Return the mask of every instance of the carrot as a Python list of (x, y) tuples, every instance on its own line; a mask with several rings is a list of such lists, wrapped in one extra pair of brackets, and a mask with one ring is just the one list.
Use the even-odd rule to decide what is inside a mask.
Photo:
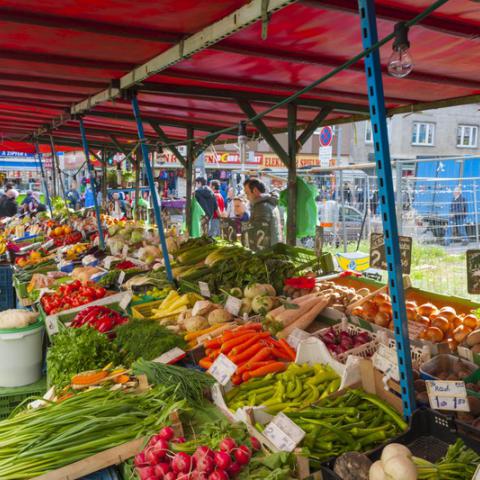
[(252, 322), (245, 324), (236, 328), (233, 332), (237, 332), (245, 330), (252, 330), (259, 331), (263, 329), (263, 325), (261, 323), (257, 323)]
[(261, 343), (259, 342), (253, 345), (241, 353), (237, 355), (229, 357), (231, 361), (238, 365), (245, 361), (247, 361), (248, 360), (265, 346)]
[(250, 380), (248, 379), (253, 378), (265, 376), (270, 373), (276, 373), (281, 372), (286, 370), (287, 366), (284, 362), (272, 362), (267, 365), (251, 371), (244, 372), (242, 376), (242, 380), (245, 381)]
[(207, 349), (215, 349), (220, 348), (222, 344), (222, 340), (220, 338), (216, 338), (214, 339), (205, 341), (203, 344), (203, 346)]
[(242, 382), (242, 377), (236, 373), (231, 377), (231, 381), (233, 385), (240, 385)]
[(187, 333), (184, 338), (188, 342), (197, 338), (201, 336), (212, 332), (220, 328), (220, 325), (215, 325), (205, 329), (194, 332)]
[(212, 365), (213, 363), (213, 361), (206, 357), (203, 357), (199, 362), (199, 366), (203, 368), (208, 370)]
[(246, 334), (239, 335), (223, 343), (221, 347), (221, 351), (222, 353), (227, 354), (236, 346), (241, 344), (247, 340), (252, 337), (253, 333), (244, 333)]
[(71, 382), (72, 385), (81, 385), (85, 386), (94, 385), (104, 379), (108, 377), (108, 372), (101, 370), (103, 371), (95, 371), (83, 372), (72, 377)]
[(242, 352), (261, 339), (270, 337), (270, 333), (268, 332), (260, 332), (251, 337), (241, 344), (236, 346), (231, 350), (230, 354), (235, 355), (237, 355)]
[(295, 349), (292, 348), (284, 338), (283, 338), (279, 340), (280, 345), (291, 358), (291, 361), (295, 361), (296, 357), (296, 353)]
[(283, 349), (276, 347), (272, 347), (272, 352), (273, 356), (280, 360), (285, 360), (289, 362), (293, 361), (292, 360), (289, 354), (286, 353)]
[(218, 356), (220, 353), (220, 349), (215, 349), (217, 350), (213, 350), (209, 353), (210, 354), (205, 356), (211, 359), (211, 360), (215, 360)]
[(130, 381), (130, 376), (125, 374), (123, 374), (114, 378), (114, 382), (120, 384), (124, 384)]
[(256, 363), (267, 360), (271, 355), (272, 353), (272, 348), (270, 347), (264, 347), (259, 351), (249, 360), (237, 370), (238, 373), (246, 371), (251, 369), (253, 364)]

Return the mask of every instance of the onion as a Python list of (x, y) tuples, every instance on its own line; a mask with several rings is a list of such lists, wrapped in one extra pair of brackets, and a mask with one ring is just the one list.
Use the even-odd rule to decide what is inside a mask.
[(381, 457), (381, 462), (385, 463), (391, 458), (397, 456), (404, 456), (411, 459), (412, 453), (408, 448), (402, 444), (396, 443), (389, 444), (383, 449)]
[(387, 476), (393, 480), (417, 480), (417, 471), (416, 467), (410, 458), (409, 458), (404, 455), (400, 455), (389, 458), (387, 462), (382, 462), (384, 471)]
[(369, 480), (388, 480), (384, 471), (382, 462), (379, 460), (372, 464), (369, 471)]

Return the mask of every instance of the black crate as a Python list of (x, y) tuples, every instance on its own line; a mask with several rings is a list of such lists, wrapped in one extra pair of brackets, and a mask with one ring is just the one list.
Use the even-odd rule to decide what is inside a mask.
[(0, 311), (10, 309), (14, 309), (16, 306), (16, 296), (13, 284), (13, 273), (11, 265), (7, 264), (0, 264)]

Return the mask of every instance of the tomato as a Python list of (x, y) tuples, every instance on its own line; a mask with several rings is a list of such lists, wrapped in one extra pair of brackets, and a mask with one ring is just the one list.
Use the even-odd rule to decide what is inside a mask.
[(102, 287), (96, 287), (95, 290), (95, 295), (97, 299), (99, 299), (104, 297), (106, 293), (106, 289)]
[(73, 298), (71, 302), (72, 307), (77, 307), (81, 305), (78, 299), (77, 298)]

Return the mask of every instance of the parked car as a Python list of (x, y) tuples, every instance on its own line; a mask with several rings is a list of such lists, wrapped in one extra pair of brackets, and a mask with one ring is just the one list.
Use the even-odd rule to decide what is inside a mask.
[(331, 201), (329, 202), (321, 203), (318, 208), (319, 214), (319, 223), (324, 226), (324, 233), (325, 241), (329, 242), (336, 241), (337, 244), (343, 239), (343, 224), (344, 222), (347, 242), (357, 241), (361, 237), (362, 239), (366, 238), (366, 228), (362, 231), (362, 225), (364, 214), (352, 206), (344, 205), (343, 207), (336, 202)]

